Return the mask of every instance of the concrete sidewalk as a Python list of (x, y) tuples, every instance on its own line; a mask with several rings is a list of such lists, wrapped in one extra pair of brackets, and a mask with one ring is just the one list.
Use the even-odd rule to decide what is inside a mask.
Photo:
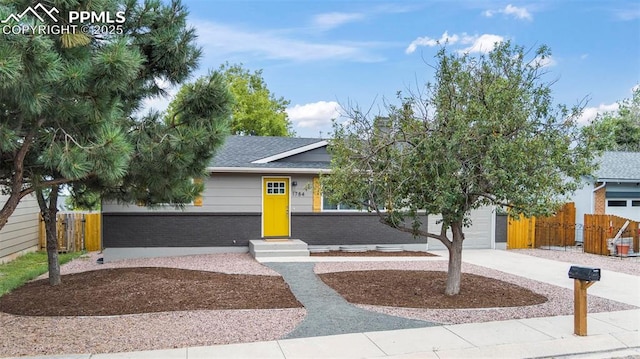
[[(354, 358), (536, 358), (554, 357), (589, 358), (640, 357), (640, 309), (588, 314), (588, 336), (582, 337), (573, 335), (573, 316), (560, 316), (406, 329), (278, 340), (274, 341), (150, 351), (107, 354), (87, 354), (39, 357), (30, 358), (152, 359), (243, 358)], [(464, 262), (491, 268), (566, 288), (573, 288), (573, 281), (566, 275), (571, 264), (500, 250), (464, 250), (463, 255)], [(590, 294), (634, 305), (640, 306), (640, 277), (603, 270), (602, 281), (588, 289)], [(388, 260), (403, 260), (396, 257)]]
[(279, 358), (283, 359), (304, 358), (432, 358), (436, 359), (459, 358), (538, 358), (572, 356), (579, 354), (584, 358), (605, 358), (631, 356), (640, 356), (640, 309), (628, 311), (589, 314), (588, 323), (589, 335), (585, 337), (573, 336), (573, 316), (563, 316), (441, 326), (424, 328), (384, 331), (237, 344), (152, 351), (93, 355), (89, 354), (49, 357), (45, 358), (103, 359), (191, 359), (220, 358)]

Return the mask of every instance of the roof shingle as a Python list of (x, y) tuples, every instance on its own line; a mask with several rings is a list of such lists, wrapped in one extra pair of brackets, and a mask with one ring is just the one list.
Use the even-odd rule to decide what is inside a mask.
[(266, 168), (311, 168), (324, 169), (329, 167), (329, 163), (325, 162), (307, 162), (285, 163), (278, 162), (260, 163), (251, 163), (254, 161), (279, 154), (316, 143), (323, 141), (322, 139), (308, 138), (277, 137), (261, 136), (228, 136), (224, 143), (210, 162), (210, 167), (243, 167)]
[(598, 180), (614, 179), (623, 180), (640, 180), (640, 152), (604, 152), (602, 156), (598, 160), (600, 166), (595, 175)]

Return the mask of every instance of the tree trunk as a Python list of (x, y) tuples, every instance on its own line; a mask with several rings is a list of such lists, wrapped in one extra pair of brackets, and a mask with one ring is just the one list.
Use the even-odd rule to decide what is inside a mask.
[(20, 193), (16, 193), (12, 191), (9, 198), (0, 211), (0, 230), (5, 226), (9, 218), (13, 213), (17, 207), (19, 203), (20, 199)]
[(45, 224), (46, 240), (46, 245), (48, 260), (49, 282), (52, 287), (61, 284), (60, 269), (58, 256), (57, 235), (57, 202), (59, 186), (52, 186), (47, 205), (42, 188), (36, 190), (37, 197), (41, 212), (41, 215)]
[(460, 290), (461, 277), (462, 255), (462, 251), (464, 236), (462, 228), (463, 228), (462, 222), (456, 222), (451, 224), (451, 228), (453, 235), (453, 237), (449, 251), (448, 273), (445, 291), (445, 295), (451, 296), (459, 294)]
[[(11, 178), (11, 186), (10, 197), (0, 211), (0, 230), (5, 226), (9, 218), (14, 212), (22, 198), (27, 192), (22, 190), (24, 182), (24, 160), (33, 141), (35, 131), (35, 127), (24, 139), (20, 148), (13, 158), (13, 174)], [(40, 120), (36, 125), (37, 128), (41, 126), (44, 120)]]
[(46, 244), (48, 259), (49, 282), (51, 286), (59, 285), (61, 282), (60, 272), (60, 268), (58, 256), (57, 237), (57, 232), (56, 215), (54, 214), (53, 216), (49, 216), (49, 222), (45, 221), (46, 235)]

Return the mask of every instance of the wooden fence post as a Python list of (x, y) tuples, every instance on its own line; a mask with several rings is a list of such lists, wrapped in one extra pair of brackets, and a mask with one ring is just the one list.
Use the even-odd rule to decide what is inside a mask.
[(574, 334), (581, 336), (587, 336), (587, 289), (596, 282), (592, 282), (576, 279), (574, 279)]
[(101, 217), (100, 213), (90, 213), (85, 216), (85, 250), (90, 251), (101, 251)]

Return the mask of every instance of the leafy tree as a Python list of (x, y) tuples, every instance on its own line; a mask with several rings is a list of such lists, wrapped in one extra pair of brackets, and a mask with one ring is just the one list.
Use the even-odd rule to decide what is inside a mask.
[[(229, 119), (230, 95), (220, 74), (214, 73), (192, 85), (193, 95), (175, 105), (176, 115), (169, 118), (157, 113), (137, 116), (143, 99), (164, 93), (158, 85), (159, 79), (175, 85), (184, 82), (196, 67), (201, 51), (195, 45), (195, 31), (186, 27), (187, 10), (176, 0), (165, 6), (158, 0), (139, 2), (135, 0), (65, 1), (52, 1), (61, 16), (71, 10), (108, 11), (125, 10), (126, 16), (122, 34), (4, 35), (0, 38), (0, 186), (10, 197), (0, 211), (0, 229), (4, 226), (21, 199), (30, 194), (35, 194), (45, 223), (49, 264), (49, 281), (53, 286), (60, 283), (55, 224), (57, 199), (61, 184), (71, 186), (73, 191), (98, 191), (123, 201), (134, 202), (179, 204), (189, 201), (203, 188), (191, 182), (191, 178), (202, 174), (208, 160), (224, 135)], [(0, 15), (22, 12), (32, 2), (20, 1), (13, 7), (0, 4)]]
[[(445, 290), (446, 295), (457, 295), (460, 290), (462, 254), (465, 227), (471, 224), (469, 214), (471, 210), (490, 205), (508, 207), (527, 216), (552, 213), (563, 196), (576, 189), (581, 176), (589, 174), (593, 170), (591, 144), (582, 138), (575, 121), (581, 109), (553, 105), (549, 84), (542, 82), (541, 61), (533, 59), (527, 62), (524, 49), (505, 41), (488, 54), (475, 58), (468, 55), (450, 54), (443, 48), (438, 53), (435, 80), (420, 93), (404, 97), (399, 93), (401, 106), (388, 105), (388, 115), (373, 116), (354, 107), (348, 110), (346, 124), (334, 126), (334, 136), (329, 148), (332, 154), (331, 174), (322, 177), (323, 188), (332, 202), (340, 202), (378, 213), (383, 224), (414, 235), (432, 238), (441, 241), (449, 252), (448, 277)], [(425, 214), (441, 216), (441, 230), (426, 228), (421, 223)], [(549, 57), (550, 51), (542, 45), (535, 53), (537, 58)]]
[(593, 138), (601, 149), (619, 151), (640, 151), (640, 85), (634, 91), (631, 99), (626, 99), (620, 102), (618, 110), (599, 115), (590, 125), (584, 128), (585, 135)]
[(65, 199), (65, 207), (72, 210), (93, 211), (99, 211), (101, 208), (101, 196), (99, 192), (91, 191), (87, 189), (86, 185), (80, 184), (71, 187), (70, 195)]
[(291, 123), (285, 110), (289, 102), (282, 97), (277, 98), (269, 90), (262, 76), (262, 70), (251, 72), (236, 64), (230, 66), (228, 63), (220, 66), (219, 70), (224, 76), (235, 99), (233, 110), (231, 130), (233, 134), (260, 136), (294, 136)]

